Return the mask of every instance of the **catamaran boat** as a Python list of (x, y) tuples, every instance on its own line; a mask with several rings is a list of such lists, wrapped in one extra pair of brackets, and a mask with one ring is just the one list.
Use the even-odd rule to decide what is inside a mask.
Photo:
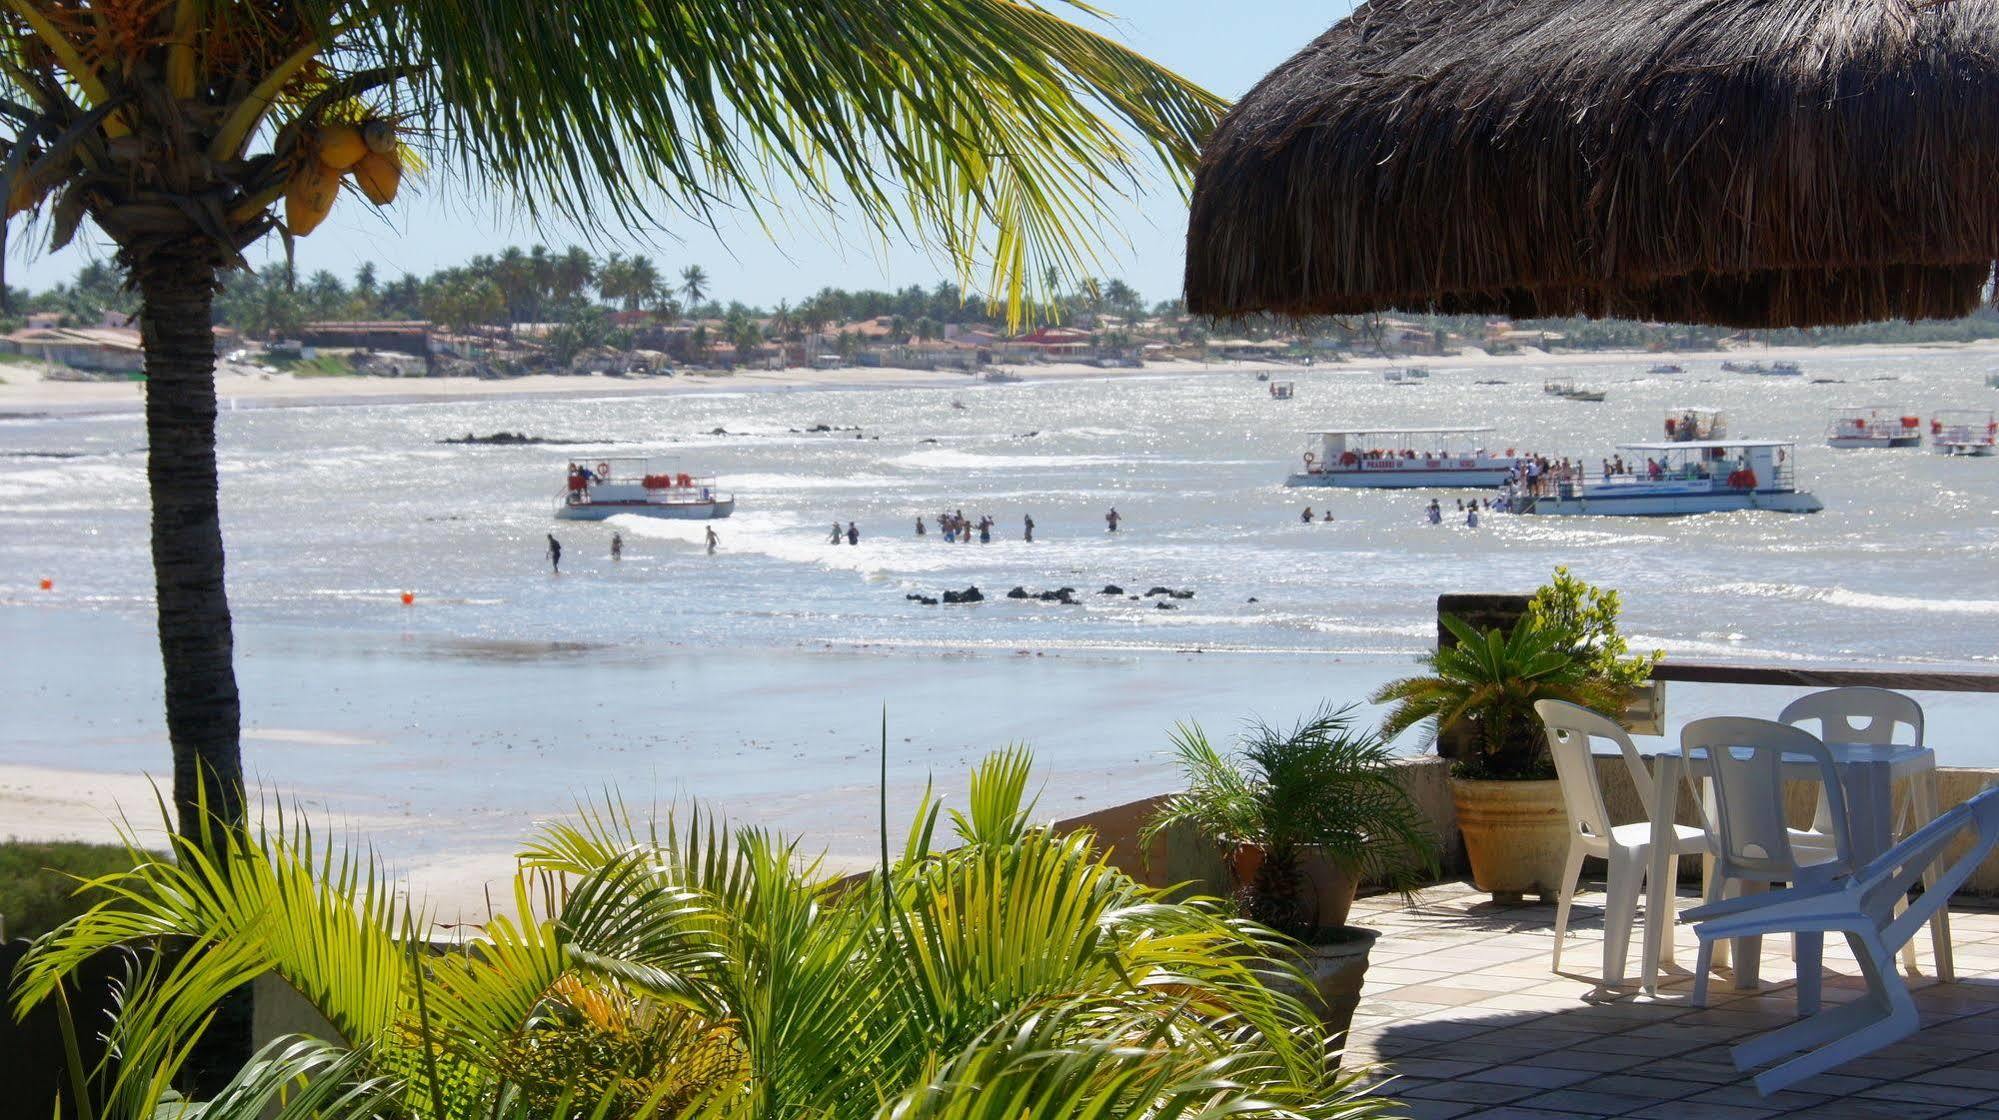
[(1684, 368), (1680, 365), (1668, 363), (1659, 363), (1649, 367), (1646, 373), (1656, 375), (1663, 375), (1680, 374), (1685, 372)]
[(1796, 488), (1794, 443), (1786, 441), (1709, 440), (1619, 445), (1617, 449), (1626, 470), (1592, 478), (1586, 475), (1542, 476), (1522, 492), (1508, 495), (1508, 507), (1518, 512), (1549, 515), (1671, 516), (1751, 510), (1799, 513), (1819, 512), (1824, 506), (1813, 494)]
[(1827, 430), (1827, 444), (1834, 449), (1874, 449), (1918, 447), (1921, 442), (1921, 417), (1888, 407), (1849, 407), (1836, 410), (1830, 419)]
[(1294, 398), (1295, 388), (1295, 383), (1286, 381), (1287, 382), (1270, 382), (1268, 386), (1269, 395), (1276, 400), (1290, 400)]
[(1999, 423), (1992, 412), (1980, 410), (1948, 410), (1937, 413), (1931, 420), (1931, 446), (1938, 454), (1967, 457), (1988, 457), (1994, 455), (1999, 438)]
[(565, 487), (556, 502), (555, 517), (567, 520), (602, 520), (622, 513), (659, 518), (703, 520), (725, 518), (734, 513), (735, 497), (720, 490), (713, 477), (691, 476), (642, 458), (602, 460), (592, 466), (572, 462)]
[(1288, 477), (1285, 485), (1295, 487), (1430, 488), (1498, 488), (1520, 461), (1532, 457), (1507, 447), (1503, 454), (1484, 446), (1491, 427), (1464, 428), (1352, 429), (1310, 433), (1311, 443), (1303, 458), (1303, 470)]
[(1726, 437), (1726, 415), (1720, 410), (1688, 406), (1680, 406), (1668, 410), (1663, 425), (1664, 439), (1675, 442), (1718, 440)]

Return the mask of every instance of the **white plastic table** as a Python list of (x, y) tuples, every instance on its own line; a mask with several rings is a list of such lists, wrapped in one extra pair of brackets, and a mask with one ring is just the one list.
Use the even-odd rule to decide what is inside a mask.
[[(1856, 866), (1862, 866), (1889, 849), (1894, 843), (1893, 791), (1898, 782), (1910, 781), (1911, 806), (1918, 826), (1938, 816), (1934, 751), (1924, 747), (1828, 743), (1838, 769), (1850, 819), (1850, 841)], [(1671, 842), (1680, 789), (1686, 777), (1686, 759), (1676, 751), (1657, 753), (1654, 757), (1654, 804), (1648, 807), (1653, 831), (1651, 864), (1648, 875), (1641, 972), (1643, 991), (1655, 995), (1661, 962), (1671, 960), (1678, 863)], [(1939, 909), (1930, 926), (1938, 979), (1947, 982), (1955, 980), (1947, 908)], [(1760, 948), (1738, 955), (1736, 977), (1737, 988), (1755, 988), (1759, 980)], [(1810, 758), (1786, 758), (1788, 776), (1816, 781), (1820, 772)], [(1904, 952), (1905, 967), (1915, 968), (1913, 941)], [(1693, 777), (1700, 777), (1702, 752), (1695, 752)]]

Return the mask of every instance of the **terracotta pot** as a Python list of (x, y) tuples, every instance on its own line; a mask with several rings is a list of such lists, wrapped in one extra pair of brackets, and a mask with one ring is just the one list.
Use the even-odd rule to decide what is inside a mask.
[[(1300, 863), (1307, 897), (1314, 901), (1314, 925), (1322, 930), (1345, 927), (1359, 884), (1355, 877), (1325, 857), (1319, 848), (1307, 848), (1303, 853)], [(1263, 863), (1264, 851), (1259, 845), (1239, 844), (1228, 855), (1235, 886), (1239, 889), (1251, 884)]]
[(1544, 901), (1557, 895), (1569, 843), (1569, 828), (1559, 780), (1471, 781), (1452, 779), (1453, 801), (1476, 886), (1502, 903), (1518, 903), (1528, 893), (1538, 894)]
[(1269, 973), (1272, 987), (1299, 997), (1318, 1014), (1328, 1033), (1342, 1048), (1360, 998), (1372, 946), (1379, 937), (1378, 931), (1357, 927), (1342, 927), (1332, 931), (1321, 943), (1302, 946), (1298, 955), (1282, 963), (1302, 971), (1311, 984), (1310, 990), (1301, 990), (1296, 975), (1288, 971)]

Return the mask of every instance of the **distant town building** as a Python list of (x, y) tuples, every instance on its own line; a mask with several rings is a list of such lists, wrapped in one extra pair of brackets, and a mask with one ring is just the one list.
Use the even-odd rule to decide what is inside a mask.
[(306, 345), (322, 348), (385, 350), (426, 357), (437, 349), (433, 345), (434, 326), (429, 321), (413, 320), (409, 321), (321, 321), (304, 324), (299, 333), (299, 341)]
[(0, 338), (0, 344), (7, 352), (82, 371), (102, 373), (138, 373), (144, 369), (144, 357), (139, 330), (120, 327), (69, 328), (53, 326), (29, 326)]

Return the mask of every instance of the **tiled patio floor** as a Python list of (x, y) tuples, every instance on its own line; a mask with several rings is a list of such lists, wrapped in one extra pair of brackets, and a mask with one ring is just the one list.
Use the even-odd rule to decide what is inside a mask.
[[(1465, 883), (1427, 889), (1406, 906), (1393, 895), (1359, 900), (1351, 922), (1381, 930), (1348, 1049), (1348, 1065), (1372, 1063), (1393, 1080), (1382, 1089), (1420, 1120), (1558, 1120), (1594, 1116), (1739, 1120), (1782, 1115), (1838, 1120), (1853, 1117), (1913, 1120), (1950, 1116), (1999, 1118), (1999, 911), (1954, 908), (1957, 984), (1934, 983), (1924, 931), (1921, 977), (1910, 977), (1925, 1028), (1909, 1040), (1766, 1099), (1729, 1061), (1728, 1046), (1795, 1018), (1789, 939), (1765, 939), (1761, 991), (1737, 991), (1729, 974), (1714, 977), (1706, 1011), (1689, 1004), (1695, 941), (1686, 925), (1678, 930), (1677, 959), (1657, 1000), (1636, 993), (1639, 931), (1634, 930), (1628, 987), (1621, 991), (1602, 990), (1601, 892), (1578, 895), (1561, 974), (1551, 972), (1553, 905), (1498, 907)], [(1860, 990), (1857, 968), (1840, 938), (1826, 943), (1826, 1000), (1849, 998)]]

